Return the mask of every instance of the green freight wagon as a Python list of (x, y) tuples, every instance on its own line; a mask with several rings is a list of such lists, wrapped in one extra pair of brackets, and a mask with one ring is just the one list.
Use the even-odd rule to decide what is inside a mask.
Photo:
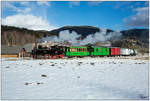
[(92, 51), (91, 56), (106, 56), (110, 54), (109, 49), (110, 48), (102, 47), (93, 47), (93, 53)]
[(68, 47), (64, 50), (66, 51), (65, 54), (67, 56), (88, 56), (89, 54), (88, 49), (87, 51), (87, 47), (81, 46), (82, 47), (78, 46), (72, 46)]

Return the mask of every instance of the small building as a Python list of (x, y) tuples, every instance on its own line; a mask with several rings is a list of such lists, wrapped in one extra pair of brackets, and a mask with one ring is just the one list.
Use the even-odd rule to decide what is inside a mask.
[(4, 58), (13, 57), (17, 58), (19, 55), (20, 49), (23, 47), (19, 46), (13, 46), (1, 45), (1, 57)]
[(26, 44), (23, 46), (13, 46), (1, 45), (1, 57), (4, 58), (10, 58), (8, 57), (18, 58), (20, 54), (22, 48), (23, 50), (23, 47), (26, 51), (25, 52), (25, 58), (26, 56), (29, 57), (31, 56), (32, 48), (32, 43), (30, 44)]
[(27, 44), (26, 44), (21, 48), (25, 48), (26, 52), (32, 52), (33, 46), (33, 44), (31, 43)]
[[(26, 44), (21, 48), (24, 49), (25, 49), (24, 57), (31, 57), (33, 46), (33, 44), (31, 43), (27, 44)], [(20, 51), (21, 51), (21, 50), (20, 49)]]

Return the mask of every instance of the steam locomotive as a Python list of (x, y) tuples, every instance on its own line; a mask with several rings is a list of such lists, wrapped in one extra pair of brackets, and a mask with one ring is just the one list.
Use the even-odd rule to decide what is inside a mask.
[(55, 45), (55, 46), (48, 47), (44, 47), (40, 46), (39, 47), (32, 50), (32, 55), (34, 59), (55, 59), (67, 57), (78, 57), (93, 56), (91, 57), (100, 56), (100, 57), (107, 56), (133, 56), (137, 54), (137, 51), (133, 49), (124, 48), (114, 47), (107, 47), (91, 46), (59, 46)]

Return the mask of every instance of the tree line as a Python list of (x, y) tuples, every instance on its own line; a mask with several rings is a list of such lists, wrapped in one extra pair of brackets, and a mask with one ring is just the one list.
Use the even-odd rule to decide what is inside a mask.
[(48, 33), (49, 32), (45, 32), (39, 31), (29, 30), (25, 28), (20, 28), (11, 26), (1, 25), (1, 44), (3, 45), (7, 45), (11, 46), (16, 45), (23, 45), (29, 43), (33, 43), (38, 39), (43, 37), (43, 35)]

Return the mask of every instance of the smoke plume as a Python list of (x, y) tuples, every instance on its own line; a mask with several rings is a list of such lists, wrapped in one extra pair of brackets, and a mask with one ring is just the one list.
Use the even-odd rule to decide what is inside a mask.
[(91, 44), (95, 44), (97, 42), (101, 42), (103, 43), (107, 41), (114, 40), (119, 40), (122, 34), (119, 32), (113, 32), (107, 33), (107, 30), (105, 29), (101, 29), (101, 31), (99, 32), (94, 33), (96, 34), (91, 34), (87, 35), (84, 39), (80, 40), (79, 39), (81, 38), (81, 34), (78, 34), (74, 31), (73, 30), (70, 34), (69, 30), (65, 30), (60, 32), (57, 38), (57, 36), (46, 37), (41, 39), (41, 41), (44, 41), (42, 42), (46, 41), (62, 43), (67, 42), (71, 43), (71, 45), (82, 45)]

